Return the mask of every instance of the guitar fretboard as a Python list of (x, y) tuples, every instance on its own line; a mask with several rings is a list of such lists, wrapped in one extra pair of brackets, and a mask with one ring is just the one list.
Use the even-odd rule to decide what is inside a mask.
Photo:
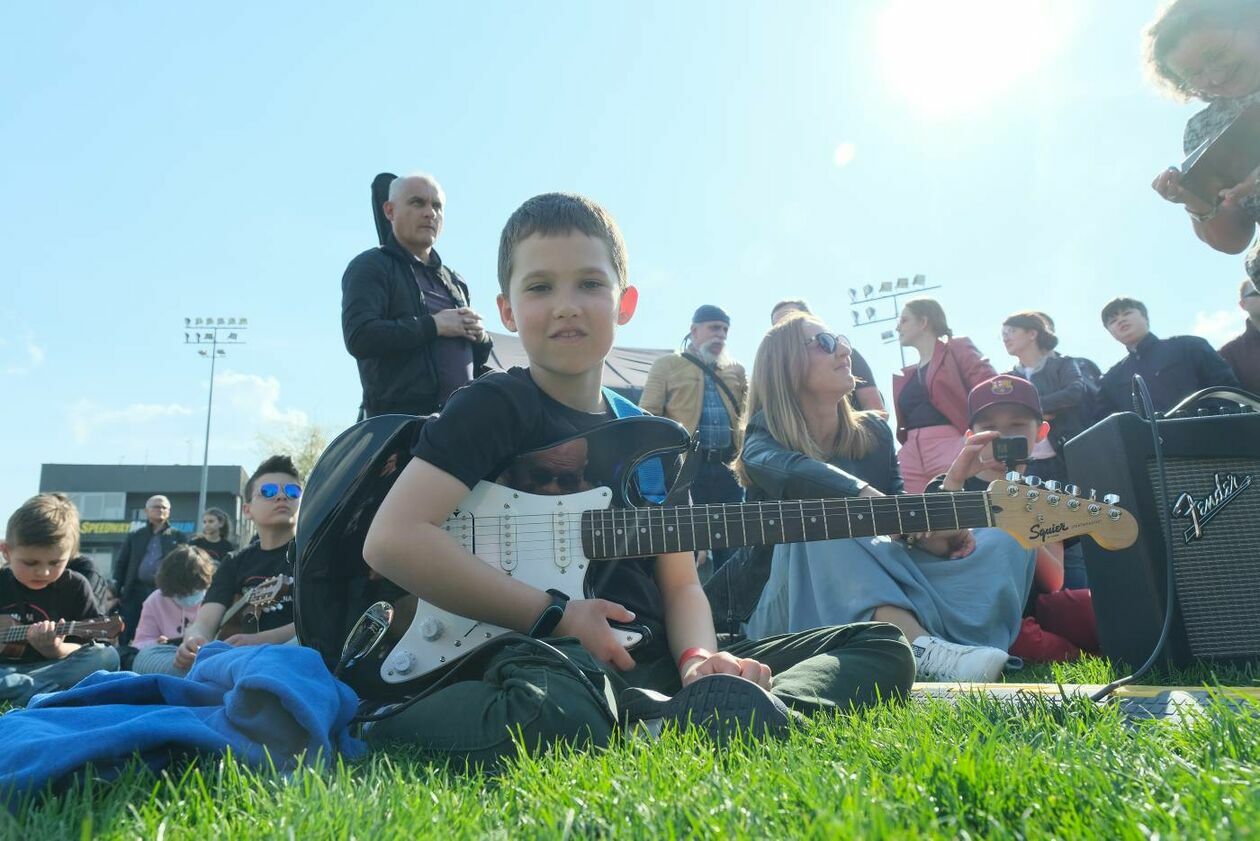
[(592, 560), (608, 560), (693, 550), (791, 543), (993, 526), (992, 514), (986, 492), (968, 492), (811, 500), (775, 501), (654, 508), (588, 510), (581, 515), (581, 537), (586, 556)]
[[(84, 622), (71, 621), (67, 622), (61, 621), (56, 624), (56, 636), (73, 636), (78, 631), (89, 632), (98, 628), (100, 624), (92, 621)], [(26, 641), (29, 625), (16, 625), (0, 631), (0, 644), (21, 642)]]

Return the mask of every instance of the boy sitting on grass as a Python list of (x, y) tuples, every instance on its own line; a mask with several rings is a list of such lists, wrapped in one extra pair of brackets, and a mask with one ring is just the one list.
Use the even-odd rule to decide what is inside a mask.
[[(615, 419), (601, 391), (602, 369), (617, 329), (634, 315), (638, 291), (627, 284), (625, 244), (610, 214), (589, 199), (571, 194), (544, 194), (528, 200), (508, 220), (500, 240), (498, 305), (504, 326), (519, 334), (531, 366), (483, 376), (453, 394), (441, 414), (423, 425), (410, 462), (382, 504), (367, 535), (363, 557), (374, 570), (437, 607), (547, 640), (569, 663), (526, 642), (509, 638), (498, 649), (455, 665), (457, 679), (366, 729), (369, 742), (405, 741), (476, 764), (492, 764), (514, 752), (518, 737), (528, 750), (560, 742), (606, 744), (616, 728), (632, 719), (694, 722), (720, 736), (736, 727), (755, 732), (783, 730), (789, 720), (785, 706), (807, 712), (864, 705), (905, 692), (913, 679), (914, 665), (907, 643), (893, 626), (874, 623), (818, 630), (762, 642), (742, 642), (721, 651), (690, 552), (607, 563), (596, 585), (598, 597), (544, 592), (488, 566), (465, 551), (441, 526), (477, 481), (496, 478), (516, 455), (548, 446)], [(631, 655), (615, 639), (609, 621), (636, 622), (655, 629), (651, 640)]]
[[(993, 457), (993, 442), (1000, 437), (1021, 437), (1027, 440), (1029, 453), (1037, 442), (1044, 440), (1049, 431), (1035, 386), (1020, 377), (999, 375), (974, 386), (969, 395), (970, 427), (966, 444), (947, 472), (928, 484), (926, 492), (986, 490), (991, 482), (1003, 478), (1008, 468)], [(1038, 547), (1031, 597), (1015, 641), (1010, 647), (1010, 653), (1030, 662), (1075, 660), (1082, 650), (1098, 653), (1097, 628), (1089, 590), (1064, 590), (1063, 546), (1058, 542)], [(1026, 472), (1023, 464), (1016, 466), (1017, 472)]]
[(35, 694), (66, 689), (97, 670), (115, 671), (119, 666), (117, 650), (106, 645), (73, 643), (57, 633), (57, 622), (102, 618), (86, 578), (66, 568), (69, 560), (78, 554), (79, 516), (73, 504), (64, 494), (46, 493), (30, 498), (9, 518), (0, 551), (6, 564), (0, 571), (0, 616), (7, 619), (0, 626), (28, 625), (24, 647), (0, 648), (0, 700), (23, 707)]
[[(247, 482), (243, 514), (257, 526), (258, 540), (230, 555), (221, 562), (197, 612), (196, 619), (184, 634), (182, 641), (174, 651), (166, 651), (161, 659), (156, 652), (145, 658), (144, 664), (146, 671), (183, 676), (190, 669), (200, 648), (219, 633), (225, 612), (248, 590), (276, 576), (292, 574), (287, 552), (294, 538), (302, 488), (298, 470), (289, 456), (274, 455), (262, 462)], [(275, 604), (260, 613), (258, 632), (234, 634), (225, 640), (230, 645), (239, 646), (289, 642), (296, 638), (291, 595), (285, 595)]]

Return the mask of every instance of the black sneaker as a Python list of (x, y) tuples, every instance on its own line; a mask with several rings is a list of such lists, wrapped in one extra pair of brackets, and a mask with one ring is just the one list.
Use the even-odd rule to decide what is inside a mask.
[(681, 729), (691, 726), (703, 728), (717, 743), (722, 743), (739, 731), (757, 738), (783, 735), (788, 728), (790, 720), (788, 709), (783, 702), (751, 681), (731, 675), (717, 674), (700, 678), (671, 697), (652, 690), (631, 688), (624, 691), (620, 699), (623, 714), (631, 725), (652, 735), (659, 734), (662, 725), (673, 722)]

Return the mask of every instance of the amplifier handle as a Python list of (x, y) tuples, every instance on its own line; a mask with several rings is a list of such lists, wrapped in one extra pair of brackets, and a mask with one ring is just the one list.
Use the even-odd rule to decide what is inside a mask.
[(1200, 402), (1211, 399), (1217, 399), (1248, 406), (1254, 412), (1260, 412), (1260, 397), (1244, 390), (1225, 387), (1214, 387), (1197, 391), (1185, 398), (1163, 415), (1164, 419), (1171, 419), (1188, 412)]

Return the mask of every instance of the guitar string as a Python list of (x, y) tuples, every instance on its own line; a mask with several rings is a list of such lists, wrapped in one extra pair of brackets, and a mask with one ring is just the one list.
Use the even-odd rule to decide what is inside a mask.
[[(675, 527), (713, 526), (729, 533), (739, 531), (741, 543), (756, 544), (762, 540), (746, 540), (764, 519), (772, 532), (777, 531), (786, 538), (788, 531), (818, 526), (818, 517), (823, 516), (834, 523), (836, 510), (826, 508), (823, 501), (801, 501), (821, 507), (813, 511), (803, 506), (799, 512), (787, 511), (776, 517), (768, 516), (778, 511), (752, 516), (751, 520), (743, 512), (725, 516), (720, 513), (701, 513), (696, 506), (682, 509), (695, 511), (696, 516), (669, 516), (670, 509), (599, 509), (591, 512), (595, 517), (585, 522), (582, 513), (564, 513), (558, 519), (554, 514), (546, 518), (549, 524), (547, 528), (513, 528), (512, 540), (504, 539), (502, 517), (479, 518), (475, 525), (474, 540), (479, 547), (496, 548), (510, 542), (523, 549), (555, 544), (558, 537), (572, 537), (575, 530), (582, 539), (589, 537), (593, 543), (634, 541), (637, 548), (645, 542), (662, 543), (671, 538)], [(855, 523), (850, 523), (849, 534), (838, 533), (835, 538), (869, 537), (899, 532), (901, 528), (881, 528), (873, 520), (893, 512), (876, 512), (869, 523), (877, 527), (870, 533)], [(965, 513), (981, 517), (987, 513), (981, 505)], [(945, 505), (936, 513), (939, 521), (942, 511), (953, 513), (953, 505)], [(619, 530), (618, 534), (600, 535), (604, 528)], [(562, 518), (566, 527), (558, 530), (554, 524)], [(799, 540), (775, 542), (807, 542), (803, 533)], [(610, 516), (600, 519), (599, 514), (608, 512)], [(646, 518), (641, 515), (646, 511), (653, 512)], [(517, 524), (523, 519), (509, 517)], [(718, 538), (714, 543), (722, 543), (724, 539)], [(782, 521), (772, 525), (771, 519)], [(816, 540), (827, 539), (819, 535)]]

